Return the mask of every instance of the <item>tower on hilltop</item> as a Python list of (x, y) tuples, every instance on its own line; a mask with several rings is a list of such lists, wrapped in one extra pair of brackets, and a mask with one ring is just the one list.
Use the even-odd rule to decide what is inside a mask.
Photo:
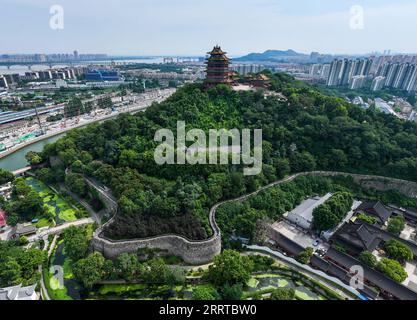
[(226, 52), (223, 52), (218, 45), (213, 48), (214, 49), (206, 54), (210, 55), (206, 61), (207, 66), (206, 71), (206, 78), (204, 84), (206, 88), (212, 87), (218, 84), (231, 84), (232, 80), (231, 73), (229, 69), (230, 59), (226, 56)]

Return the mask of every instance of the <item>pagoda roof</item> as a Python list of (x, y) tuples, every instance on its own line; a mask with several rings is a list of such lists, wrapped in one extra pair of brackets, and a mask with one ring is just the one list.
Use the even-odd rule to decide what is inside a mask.
[(227, 53), (227, 52), (222, 51), (221, 47), (217, 45), (216, 45), (211, 52), (207, 52), (207, 54), (214, 55), (223, 55)]

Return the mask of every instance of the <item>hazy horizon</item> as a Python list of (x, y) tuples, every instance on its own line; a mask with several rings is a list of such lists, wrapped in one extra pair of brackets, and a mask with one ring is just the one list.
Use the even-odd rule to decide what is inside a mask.
[[(217, 43), (232, 56), (240, 56), (255, 52), (292, 49), (298, 52), (308, 54), (313, 51), (326, 54), (345, 55), (362, 55), (389, 50), (393, 53), (417, 54), (417, 43), (410, 38), (410, 33), (417, 29), (417, 1), (399, 0), (395, 2), (384, 0), (340, 0), (294, 0), (290, 1), (274, 0), (230, 0), (226, 2), (219, 0), (204, 1), (200, 0), (92, 0), (87, 2), (79, 0), (1, 0), (0, 18), (4, 26), (0, 31), (0, 54), (25, 53), (70, 53), (77, 49), (79, 53), (104, 53), (115, 56), (202, 56)], [(64, 30), (52, 30), (49, 25), (51, 15), (49, 10), (52, 5), (61, 5), (64, 10)], [(353, 29), (350, 24), (352, 17), (351, 8), (355, 5), (363, 6), (363, 28)]]

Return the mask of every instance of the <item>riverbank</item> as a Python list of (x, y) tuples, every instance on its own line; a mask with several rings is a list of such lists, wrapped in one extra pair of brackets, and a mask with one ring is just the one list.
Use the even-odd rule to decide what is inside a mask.
[[(33, 151), (40, 152), (47, 143), (41, 143), (49, 139), (48, 143), (52, 143), (59, 139), (60, 137), (65, 135), (68, 131), (86, 126), (91, 124), (108, 120), (116, 117), (124, 113), (128, 113), (133, 114), (145, 110), (155, 102), (161, 102), (166, 99), (174, 93), (176, 89), (166, 89), (159, 91), (159, 96), (146, 99), (140, 102), (140, 105), (130, 106), (125, 109), (118, 110), (118, 111), (101, 117), (83, 122), (64, 129), (46, 133), (46, 134), (27, 141), (13, 147), (6, 151), (0, 153), (0, 168), (11, 171), (17, 170), (27, 166), (28, 164), (25, 158), (26, 152)], [(38, 146), (32, 148), (30, 147), (36, 145)], [(17, 154), (14, 158), (13, 156)], [(20, 152), (20, 154), (16, 153)]]

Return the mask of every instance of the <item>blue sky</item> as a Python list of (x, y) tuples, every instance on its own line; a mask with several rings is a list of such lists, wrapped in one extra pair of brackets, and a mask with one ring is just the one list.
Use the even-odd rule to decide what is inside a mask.
[[(324, 53), (365, 53), (390, 49), (396, 52), (417, 52), (416, 32), (417, 28), (417, 0), (270, 0), (4, 0), (0, 0), (0, 20), (2, 24), (0, 31), (0, 53), (35, 52), (72, 52), (75, 48), (81, 53), (92, 52), (114, 54), (149, 55), (201, 55), (217, 42), (232, 55), (238, 55), (270, 49), (292, 49), (302, 52), (318, 51)], [(49, 7), (59, 3), (64, 9), (64, 30), (52, 30), (49, 26), (50, 15)], [(364, 9), (364, 28), (359, 30), (350, 29), (350, 8), (354, 5), (361, 5)]]

